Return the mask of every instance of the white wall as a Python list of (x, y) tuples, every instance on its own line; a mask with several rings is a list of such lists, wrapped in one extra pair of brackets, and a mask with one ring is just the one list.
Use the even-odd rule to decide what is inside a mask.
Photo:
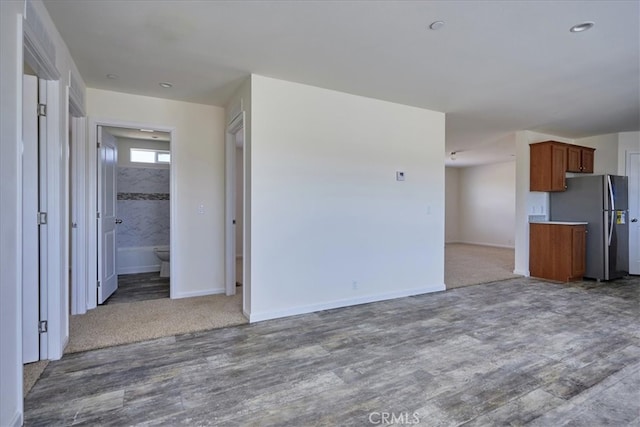
[(464, 168), (459, 169), (459, 242), (502, 247), (514, 247), (515, 233), (515, 186), (516, 166), (515, 161), (504, 162)]
[(460, 234), (459, 229), (460, 225), (459, 188), (459, 174), (460, 168), (446, 167), (445, 170), (445, 243), (453, 243), (460, 242)]
[(22, 421), (23, 404), (22, 399), (22, 370), (21, 255), (21, 141), (22, 137), (21, 122), (22, 101), (21, 97), (22, 85), (22, 24), (17, 15), (22, 12), (22, 2), (2, 1), (0, 6), (0, 94), (0, 136), (2, 155), (0, 155), (0, 264), (0, 425), (5, 426), (21, 425)]
[[(88, 115), (95, 119), (142, 123), (175, 128), (174, 137), (171, 143), (172, 164), (171, 169), (176, 186), (172, 188), (172, 201), (175, 205), (175, 226), (171, 229), (172, 251), (172, 297), (177, 298), (224, 292), (224, 134), (224, 110), (217, 107), (87, 88), (87, 103)], [(198, 214), (199, 205), (204, 205), (204, 214)]]
[(636, 153), (640, 152), (640, 132), (626, 132), (618, 134), (618, 146), (618, 175), (627, 175), (626, 164), (626, 158), (627, 154), (632, 152)]
[[(446, 289), (444, 285), (444, 114), (422, 109), (254, 75), (251, 88), (252, 236), (252, 305), (250, 315), (251, 321)], [(396, 171), (405, 171), (406, 181), (396, 182)]]

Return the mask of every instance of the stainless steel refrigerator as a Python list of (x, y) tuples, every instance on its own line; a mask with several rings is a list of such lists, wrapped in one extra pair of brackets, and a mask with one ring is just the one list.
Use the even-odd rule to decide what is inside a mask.
[(552, 192), (550, 196), (550, 221), (588, 221), (586, 241), (586, 267), (584, 277), (600, 280), (610, 280), (628, 275), (628, 194), (627, 177), (611, 175), (592, 175), (586, 176), (567, 178), (567, 190), (563, 192)]

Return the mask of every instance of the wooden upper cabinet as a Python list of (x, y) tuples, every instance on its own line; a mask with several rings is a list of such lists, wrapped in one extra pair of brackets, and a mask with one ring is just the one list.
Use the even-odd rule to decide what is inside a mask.
[(530, 191), (564, 191), (566, 187), (565, 177), (567, 157), (567, 148), (566, 144), (553, 141), (547, 141), (530, 145)]
[(595, 149), (592, 148), (582, 147), (581, 152), (582, 168), (581, 173), (594, 173), (594, 161)]
[(567, 145), (567, 172), (584, 173), (593, 173), (594, 155), (595, 149), (591, 148), (572, 145)]
[(541, 143), (530, 144), (530, 191), (540, 191), (549, 192), (566, 190), (566, 172), (587, 173), (593, 173), (594, 155), (596, 149), (553, 141), (539, 142)]
[(581, 147), (568, 145), (567, 148), (567, 166), (566, 170), (569, 172), (573, 172), (577, 173), (582, 172), (582, 151)]

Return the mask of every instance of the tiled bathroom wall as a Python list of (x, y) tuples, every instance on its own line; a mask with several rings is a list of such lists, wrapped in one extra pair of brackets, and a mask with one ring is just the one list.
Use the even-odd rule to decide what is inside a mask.
[(118, 167), (117, 195), (117, 215), (123, 222), (117, 226), (117, 244), (119, 248), (169, 245), (170, 209), (169, 195), (170, 191), (170, 169)]

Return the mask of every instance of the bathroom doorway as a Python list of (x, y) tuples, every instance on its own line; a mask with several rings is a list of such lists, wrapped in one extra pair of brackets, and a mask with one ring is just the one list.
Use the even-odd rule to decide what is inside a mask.
[(101, 131), (112, 137), (117, 148), (117, 164), (115, 176), (116, 200), (115, 227), (115, 272), (117, 276), (117, 289), (109, 296), (98, 301), (101, 305), (169, 298), (170, 294), (170, 188), (171, 164), (170, 133), (153, 129), (103, 126)]
[[(86, 270), (83, 275), (87, 280), (71, 282), (72, 299), (75, 303), (73, 314), (82, 315), (102, 304), (110, 295), (101, 292), (100, 286), (105, 277), (116, 276), (116, 289), (118, 275), (139, 274), (159, 275), (163, 262), (155, 253), (165, 251), (168, 261), (165, 270), (171, 275), (170, 260), (171, 233), (176, 220), (174, 203), (169, 195), (175, 190), (176, 178), (171, 169), (171, 143), (174, 138), (175, 128), (152, 124), (88, 118), (85, 172), (88, 179), (86, 183), (86, 240), (79, 239), (78, 250), (86, 253)], [(132, 154), (148, 158), (153, 155), (153, 163), (148, 159), (145, 167), (139, 167), (140, 178), (155, 174), (162, 175), (160, 183), (141, 178), (140, 184), (144, 186), (139, 189), (118, 185), (118, 169), (144, 165), (145, 161), (131, 161), (132, 149), (139, 149)], [(119, 238), (118, 228), (133, 228), (145, 237), (133, 245), (134, 239)], [(104, 139), (108, 139), (116, 154), (111, 162), (113, 167), (104, 168)], [(149, 218), (144, 215), (158, 215), (158, 206), (165, 213), (162, 220), (153, 221), (153, 227), (149, 226)], [(169, 276), (164, 279), (164, 299), (168, 288), (170, 297), (172, 293), (171, 280)], [(111, 182), (110, 200), (106, 202), (103, 183)], [(142, 214), (131, 216), (124, 201), (136, 202), (133, 212)], [(107, 212), (102, 212), (104, 204), (114, 206)], [(153, 229), (162, 229), (161, 241)], [(115, 232), (108, 237), (104, 231), (108, 232), (115, 227)], [(121, 155), (122, 165), (118, 164), (118, 151)], [(110, 224), (103, 225), (108, 216)], [(143, 202), (154, 202), (145, 207)], [(149, 173), (143, 169), (153, 169)], [(127, 171), (133, 175), (137, 171)], [(120, 218), (123, 213), (128, 218)]]

